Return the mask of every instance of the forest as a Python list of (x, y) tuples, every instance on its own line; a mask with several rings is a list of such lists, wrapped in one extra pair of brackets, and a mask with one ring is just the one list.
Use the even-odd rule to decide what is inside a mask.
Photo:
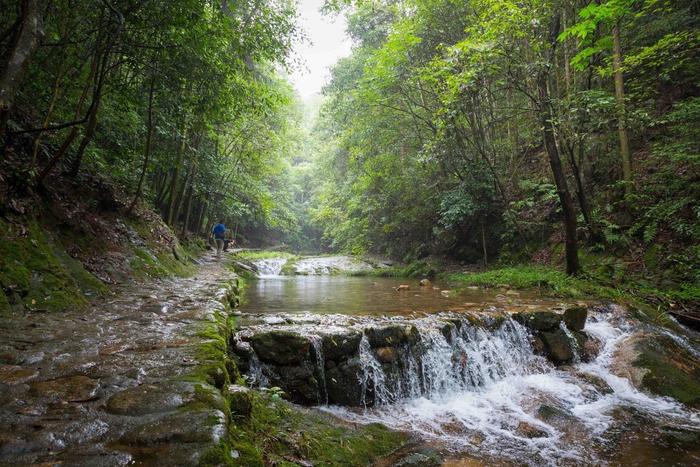
[(284, 242), (298, 249), (386, 254), (409, 262), (437, 254), (470, 263), (555, 263), (564, 258), (566, 272), (575, 274), (611, 255), (622, 260), (608, 266), (618, 275), (663, 270), (677, 283), (697, 283), (698, 206), (698, 5), (694, 2), (617, 0), (592, 4), (580, 2), (439, 1), (326, 3), (329, 15), (346, 15), (354, 51), (335, 66), (321, 98), (303, 103), (286, 80), (286, 71), (296, 66), (293, 45), (305, 37), (295, 24), (294, 3), (123, 2), (49, 2), (4, 2), (2, 116), (5, 159), (14, 158), (6, 183), (20, 191), (41, 189), (52, 177), (76, 177), (82, 171), (106, 175), (131, 195), (130, 209), (141, 200), (158, 211), (166, 223), (182, 236), (206, 234), (216, 217), (223, 217), (251, 242)]
[[(321, 93), (301, 97), (291, 77), (307, 65), (297, 49), (311, 40), (299, 22), (301, 0), (0, 0), (0, 316), (9, 317), (0, 329), (2, 339), (55, 326), (64, 346), (71, 342), (70, 325), (144, 309), (154, 317), (142, 329), (116, 324), (133, 342), (90, 340), (105, 359), (122, 352), (173, 349), (177, 362), (197, 361), (197, 373), (177, 367), (177, 384), (192, 410), (217, 408), (222, 393), (225, 438), (194, 461), (186, 447), (172, 447), (175, 465), (317, 465), (366, 465), (409, 443), (401, 434), (406, 426), (364, 424), (351, 430), (286, 407), (272, 410), (282, 399), (328, 406), (334, 384), (363, 381), (350, 405), (395, 404), (406, 385), (381, 393), (392, 377), (376, 379), (388, 366), (414, 357), (406, 349), (428, 336), (426, 329), (387, 331), (389, 345), (364, 327), (355, 344), (363, 366), (352, 373), (353, 354), (329, 357), (325, 335), (310, 340), (271, 329), (273, 339), (240, 333), (232, 311), (271, 266), (276, 275), (309, 275), (296, 263), (314, 255), (310, 271), (339, 272), (323, 262), (347, 257), (368, 267), (347, 275), (386, 279), (387, 291), (434, 290), (435, 300), (452, 300), (465, 286), (499, 294), (500, 306), (526, 289), (576, 302), (553, 305), (560, 313), (524, 325), (535, 349), (493, 333), (488, 338), (505, 348), (544, 353), (552, 365), (589, 363), (605, 353), (605, 337), (626, 328), (617, 322), (601, 331), (618, 309), (607, 304), (606, 315), (586, 300), (613, 300), (629, 307), (629, 316), (648, 326), (670, 326), (652, 343), (637, 338), (638, 364), (650, 371), (630, 378), (697, 410), (700, 399), (697, 334), (685, 334), (675, 318), (700, 321), (700, 2), (689, 0), (325, 0), (321, 10), (329, 20), (342, 18), (352, 51), (334, 63)], [(33, 372), (33, 364), (13, 356), (44, 338), (38, 333), (0, 350), (0, 402), (25, 386), (34, 394), (88, 404), (136, 382), (132, 376), (107, 384), (76, 361), (68, 377), (63, 367)], [(205, 340), (190, 354), (176, 344), (159, 346), (149, 328), (188, 299), (210, 314), (178, 320), (179, 332)], [(129, 445), (131, 458), (150, 464), (160, 456), (161, 434), (134, 434), (108, 446)], [(234, 238), (235, 255), (235, 271), (214, 261), (212, 227), (223, 222)], [(0, 432), (0, 462), (32, 463), (47, 460), (29, 447)], [(247, 393), (259, 356), (279, 384), (251, 396)], [(465, 337), (448, 365), (457, 374), (470, 366), (470, 339)], [(168, 433), (167, 444), (184, 437), (199, 447), (212, 415), (186, 435)], [(35, 413), (25, 404), (12, 413), (0, 411), (0, 424), (32, 425), (17, 420)], [(118, 401), (104, 409), (119, 416), (156, 413)], [(105, 315), (84, 311), (116, 294), (129, 296), (121, 310), (109, 301)], [(507, 453), (478, 459), (486, 463), (505, 460), (532, 465), (552, 464), (551, 458), (524, 461)], [(519, 436), (532, 439), (547, 431), (529, 418), (517, 426)], [(89, 380), (73, 380), (57, 389), (36, 379), (45, 377), (101, 380), (91, 393)], [(598, 327), (586, 335), (573, 309), (586, 309)], [(554, 336), (573, 342), (569, 356), (554, 357)], [(529, 355), (499, 354), (485, 359), (526, 360), (522, 367), (536, 368)], [(692, 465), (700, 454), (683, 444), (679, 465)], [(454, 348), (463, 325), (448, 320), (456, 330), (440, 331)], [(295, 434), (256, 439), (278, 425)], [(257, 420), (242, 431), (232, 428), (235, 416)], [(655, 377), (673, 353), (677, 366)], [(353, 322), (339, 321), (317, 325), (352, 329)], [(573, 458), (587, 465), (617, 457)], [(308, 428), (320, 441), (316, 445), (301, 435)], [(216, 292), (202, 276), (226, 285)], [(556, 449), (555, 464), (572, 460)], [(598, 339), (599, 349), (588, 356), (590, 342)], [(295, 367), (295, 351), (307, 359)], [(81, 354), (73, 347), (58, 356)], [(168, 277), (169, 285), (149, 281)]]

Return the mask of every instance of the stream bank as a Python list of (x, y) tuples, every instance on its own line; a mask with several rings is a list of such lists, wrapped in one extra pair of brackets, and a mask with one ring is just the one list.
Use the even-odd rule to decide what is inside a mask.
[(0, 327), (0, 464), (120, 465), (135, 464), (160, 465), (267, 465), (273, 462), (361, 465), (388, 453), (407, 442), (408, 436), (377, 425), (355, 427), (338, 424), (336, 417), (325, 414), (308, 414), (280, 399), (277, 393), (252, 391), (244, 387), (237, 368), (229, 356), (228, 347), (236, 325), (233, 309), (239, 302), (240, 282), (226, 264), (207, 254), (192, 277), (154, 280), (138, 285), (122, 285), (113, 296), (95, 301), (88, 309), (76, 308), (53, 313), (17, 309)]

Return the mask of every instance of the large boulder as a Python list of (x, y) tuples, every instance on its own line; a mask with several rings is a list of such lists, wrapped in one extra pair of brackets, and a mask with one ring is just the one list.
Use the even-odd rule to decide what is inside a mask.
[(584, 329), (588, 313), (587, 309), (583, 307), (573, 307), (565, 310), (563, 317), (563, 319), (568, 329), (575, 331), (581, 331)]
[(567, 334), (562, 330), (559, 329), (551, 332), (540, 332), (539, 336), (544, 344), (544, 353), (551, 361), (557, 364), (564, 363), (568, 363), (573, 360), (575, 355), (574, 350), (574, 344)]
[(271, 385), (280, 387), (285, 391), (287, 398), (294, 402), (305, 405), (313, 405), (321, 402), (321, 392), (319, 383), (315, 375), (314, 368), (311, 364), (306, 363), (299, 366), (281, 366), (275, 368), (276, 375), (270, 378)]
[(521, 324), (534, 331), (553, 331), (559, 329), (563, 317), (562, 315), (552, 311), (528, 311), (513, 314), (512, 318)]
[(273, 330), (253, 335), (250, 339), (251, 346), (261, 361), (272, 364), (285, 366), (299, 364), (308, 358), (311, 345), (310, 339), (293, 332), (278, 330)]
[(322, 347), (325, 360), (337, 360), (343, 358), (348, 358), (357, 354), (362, 336), (362, 334), (358, 331), (350, 331), (343, 334), (332, 334), (324, 335), (322, 339)]
[(402, 324), (394, 324), (386, 326), (366, 328), (365, 333), (371, 347), (377, 347), (396, 346), (404, 343), (415, 344), (420, 338), (419, 332), (415, 326)]
[(329, 403), (347, 406), (362, 406), (362, 397), (363, 389), (361, 384), (362, 366), (358, 357), (354, 357), (336, 365), (331, 362), (325, 368), (326, 387)]
[(641, 388), (658, 395), (669, 396), (683, 403), (695, 408), (700, 408), (700, 360), (698, 356), (666, 335), (652, 334), (641, 336), (634, 340), (634, 349), (637, 355), (632, 362), (633, 367), (639, 370), (640, 376), (636, 381)]

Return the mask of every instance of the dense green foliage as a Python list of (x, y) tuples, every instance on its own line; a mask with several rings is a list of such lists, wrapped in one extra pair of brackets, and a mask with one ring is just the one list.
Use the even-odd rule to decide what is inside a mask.
[[(648, 275), (650, 271), (667, 270), (663, 282), (697, 282), (700, 235), (699, 191), (700, 129), (698, 4), (684, 1), (514, 2), (507, 0), (414, 0), (398, 2), (333, 2), (333, 6), (348, 16), (349, 32), (357, 43), (352, 55), (335, 66), (317, 130), (323, 140), (336, 142), (323, 147), (319, 178), (326, 180), (317, 196), (314, 214), (330, 247), (357, 252), (384, 252), (407, 260), (442, 253), (467, 261), (486, 261), (498, 256), (502, 262), (558, 262), (563, 256), (562, 189), (571, 193), (575, 233), (586, 249), (625, 258), (625, 273)], [(632, 180), (625, 178), (623, 136), (631, 142)], [(615, 32), (621, 46), (619, 73), (615, 73)], [(562, 180), (557, 182), (553, 156), (561, 163)], [(614, 78), (619, 78), (625, 93), (616, 93)], [(551, 145), (542, 129), (550, 125)]]
[(32, 2), (3, 0), (0, 13), (3, 35), (0, 39), (0, 53), (5, 64), (17, 53), (27, 24), (37, 18), (41, 26), (40, 41), (28, 54), (6, 127), (2, 126), (6, 153), (19, 159), (9, 182), (18, 189), (9, 198), (28, 190), (50, 187), (61, 174), (78, 181), (82, 172), (106, 175), (122, 187), (130, 199), (125, 208), (130, 211), (139, 199), (146, 199), (181, 236), (205, 232), (220, 217), (232, 226), (243, 224), (249, 229), (294, 231), (296, 219), (290, 211), (291, 196), (285, 196), (291, 154), (295, 153), (301, 116), (291, 87), (278, 71), (292, 65), (291, 50), (301, 34), (297, 29), (294, 2), (253, 0), (240, 2), (160, 1), (52, 1), (33, 11)]

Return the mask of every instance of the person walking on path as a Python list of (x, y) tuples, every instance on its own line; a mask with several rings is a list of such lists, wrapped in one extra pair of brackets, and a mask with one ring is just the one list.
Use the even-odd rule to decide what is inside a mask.
[(226, 228), (223, 220), (220, 220), (219, 223), (214, 226), (212, 230), (212, 233), (214, 237), (216, 245), (216, 254), (217, 258), (220, 257), (222, 250), (224, 246), (225, 237), (227, 229)]

